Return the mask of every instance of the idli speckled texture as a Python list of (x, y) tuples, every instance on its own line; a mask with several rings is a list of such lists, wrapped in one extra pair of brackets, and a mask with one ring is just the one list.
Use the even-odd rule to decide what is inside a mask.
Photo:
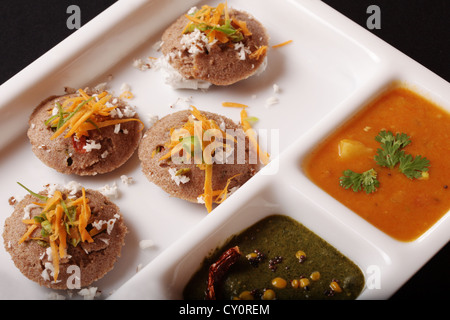
[[(59, 275), (56, 283), (53, 278), (53, 257), (45, 239), (41, 242), (41, 226), (30, 235), (36, 238), (27, 240), (19, 244), (20, 240), (27, 230), (28, 226), (23, 222), (24, 216), (29, 214), (31, 219), (42, 212), (42, 207), (33, 205), (38, 199), (31, 195), (26, 195), (23, 200), (17, 203), (11, 216), (5, 220), (3, 235), (5, 249), (10, 255), (15, 265), (26, 277), (42, 286), (54, 289), (80, 289), (69, 287), (77, 284), (70, 278), (74, 273), (73, 266), (78, 266), (80, 280), (79, 284), (80, 288), (86, 287), (102, 277), (113, 268), (118, 257), (120, 257), (127, 230), (119, 208), (106, 197), (99, 192), (87, 189), (86, 194), (92, 214), (88, 227), (92, 227), (92, 223), (108, 222), (111, 228), (93, 236), (93, 243), (81, 242), (74, 246), (68, 243), (67, 250), (67, 257), (60, 260), (59, 267)], [(82, 196), (79, 190), (74, 196)], [(68, 191), (63, 191), (64, 196), (68, 196)], [(41, 192), (42, 196), (47, 192)]]
[[(146, 177), (165, 191), (172, 196), (195, 203), (199, 202), (199, 198), (204, 192), (205, 171), (200, 169), (198, 165), (193, 161), (189, 163), (178, 163), (174, 162), (170, 159), (158, 160), (170, 150), (163, 148), (171, 138), (170, 133), (171, 128), (179, 128), (183, 126), (193, 114), (188, 110), (183, 110), (166, 116), (157, 121), (153, 126), (148, 129), (143, 138), (139, 147), (138, 155), (141, 162), (142, 170)], [(230, 182), (228, 186), (228, 190), (239, 187), (251, 178), (259, 170), (259, 165), (250, 163), (250, 149), (248, 139), (242, 129), (229, 118), (209, 112), (201, 111), (203, 115), (235, 133), (236, 145), (244, 146), (244, 157), (238, 160), (238, 152), (233, 152), (224, 163), (214, 163), (213, 167), (212, 186), (213, 190), (223, 190), (226, 186), (229, 178), (236, 176)], [(184, 170), (182, 177), (174, 177), (173, 173), (179, 170)], [(154, 150), (159, 150), (156, 154)]]
[(251, 34), (243, 36), (242, 40), (234, 42), (230, 41), (223, 43), (219, 41), (210, 42), (205, 33), (201, 32), (197, 29), (189, 33), (183, 33), (190, 20), (184, 15), (178, 18), (162, 35), (162, 40), (161, 51), (168, 60), (169, 64), (185, 78), (205, 81), (215, 85), (222, 86), (230, 85), (247, 78), (251, 76), (265, 68), (267, 52), (265, 51), (256, 57), (252, 56), (259, 48), (268, 46), (269, 37), (263, 25), (250, 14), (239, 10), (229, 9), (230, 19), (244, 22)]
[[(123, 123), (118, 127), (112, 125), (88, 131), (88, 137), (84, 137), (82, 142), (76, 140), (72, 137), (64, 138), (64, 133), (52, 140), (54, 130), (45, 123), (51, 116), (56, 104), (61, 103), (66, 99), (78, 96), (77, 92), (70, 90), (67, 94), (60, 96), (53, 96), (41, 102), (34, 110), (29, 119), (29, 128), (27, 132), (34, 154), (46, 165), (64, 174), (73, 174), (83, 176), (89, 176), (111, 172), (124, 164), (135, 152), (142, 136), (141, 123), (134, 121)], [(121, 99), (117, 99), (116, 113), (121, 112), (122, 119), (133, 118), (139, 119), (137, 113)], [(86, 144), (91, 144), (93, 148), (85, 149)], [(96, 91), (85, 90), (93, 95)]]

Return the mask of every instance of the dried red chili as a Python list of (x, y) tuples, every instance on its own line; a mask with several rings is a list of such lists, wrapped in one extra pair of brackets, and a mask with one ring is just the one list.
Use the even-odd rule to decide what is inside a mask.
[(86, 145), (86, 138), (85, 136), (81, 136), (78, 140), (73, 134), (72, 139), (72, 143), (74, 148), (76, 152), (81, 153), (86, 153), (86, 151), (84, 148)]
[(222, 279), (231, 266), (237, 262), (241, 255), (240, 251), (238, 246), (236, 246), (231, 248), (224, 252), (216, 262), (211, 265), (209, 269), (207, 290), (206, 291), (206, 300), (215, 300), (216, 298), (215, 289), (215, 285), (219, 283)]

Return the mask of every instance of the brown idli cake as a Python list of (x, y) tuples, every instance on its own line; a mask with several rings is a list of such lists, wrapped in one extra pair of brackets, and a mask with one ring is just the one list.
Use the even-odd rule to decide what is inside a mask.
[[(247, 12), (227, 8), (227, 3), (221, 3), (216, 7), (205, 5), (198, 9), (194, 7), (188, 13), (181, 16), (163, 33), (162, 38), (161, 50), (167, 63), (168, 68), (172, 67), (174, 71), (168, 72), (170, 84), (175, 87), (180, 87), (184, 86), (192, 88), (208, 88), (211, 84), (219, 86), (227, 86), (247, 78), (257, 73), (264, 71), (267, 61), (266, 59), (269, 37), (263, 25)], [(174, 76), (173, 72), (178, 72), (181, 79)]]
[(66, 94), (61, 96), (52, 96), (40, 103), (31, 114), (29, 121), (29, 128), (27, 134), (30, 140), (33, 152), (45, 164), (61, 173), (85, 176), (111, 172), (125, 163), (137, 149), (142, 135), (142, 124), (134, 108), (122, 99), (114, 97), (108, 92), (87, 89), (79, 90), (66, 89)]
[(258, 157), (253, 156), (255, 151), (242, 127), (236, 124), (230, 119), (224, 116), (209, 112), (201, 111), (192, 106), (192, 110), (179, 111), (163, 117), (147, 130), (140, 144), (138, 152), (143, 172), (149, 180), (160, 187), (172, 196), (192, 202), (205, 204), (209, 213), (214, 203), (218, 204), (225, 200), (229, 194), (238, 188), (251, 178), (259, 170)]
[(121, 252), (127, 230), (120, 212), (119, 208), (106, 197), (97, 191), (76, 187), (71, 189), (55, 190), (51, 188), (36, 194), (31, 191), (24, 199), (16, 204), (12, 215), (6, 219), (3, 233), (4, 245), (18, 269), (28, 278), (43, 286), (54, 289), (78, 289), (88, 286), (95, 281), (101, 278), (112, 269)]

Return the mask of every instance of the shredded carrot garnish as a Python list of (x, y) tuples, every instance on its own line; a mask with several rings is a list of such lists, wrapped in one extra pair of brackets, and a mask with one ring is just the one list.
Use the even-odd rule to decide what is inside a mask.
[(32, 225), (28, 228), (26, 233), (20, 238), (19, 243), (20, 244), (28, 239), (29, 237), (38, 226), (39, 225), (32, 224), (34, 225)]
[(211, 164), (206, 164), (205, 167), (205, 173), (204, 192), (203, 197), (205, 204), (206, 210), (207, 208), (208, 213), (212, 211), (212, 183), (213, 165)]
[(209, 40), (209, 42), (213, 42), (216, 40), (222, 43), (233, 42), (238, 42), (244, 39), (244, 36), (249, 36), (253, 33), (249, 30), (245, 21), (241, 21), (230, 17), (227, 2), (223, 3), (219, 3), (216, 8), (206, 5), (192, 14), (186, 14), (185, 16), (189, 21), (182, 32), (183, 34), (192, 32), (197, 29), (205, 33)]
[(225, 19), (228, 20), (230, 19), (228, 7), (228, 4), (226, 0), (224, 6), (225, 15)]
[(241, 127), (242, 125), (244, 131), (249, 139), (250, 142), (254, 147), (261, 161), (266, 166), (269, 162), (269, 155), (265, 152), (262, 151), (257, 141), (255, 132), (254, 131), (250, 123), (247, 119), (248, 119), (248, 116), (246, 111), (245, 108), (241, 111)]
[(188, 33), (189, 31), (189, 30), (193, 24), (191, 23), (193, 22), (189, 22), (185, 27), (182, 32), (182, 34)]
[[(213, 190), (212, 186), (213, 166), (211, 159), (211, 155), (205, 154), (205, 151), (211, 142), (201, 135), (211, 130), (217, 130), (223, 138), (236, 142), (235, 138), (226, 133), (219, 127), (215, 121), (209, 119), (196, 108), (192, 106), (191, 115), (195, 120), (191, 118), (180, 128), (171, 128), (170, 133), (171, 139), (164, 145), (164, 149), (168, 151), (158, 159), (161, 161), (168, 160), (182, 152), (188, 155), (190, 160), (192, 150), (197, 147), (201, 148), (202, 156), (201, 162), (195, 162), (198, 168), (205, 171), (204, 186), (204, 193), (197, 198), (203, 199), (207, 211), (211, 213), (213, 203), (220, 204), (227, 198), (229, 185), (233, 179), (240, 175), (238, 174), (229, 178), (224, 188), (220, 190)], [(257, 142), (255, 133), (250, 123), (246, 110), (247, 105), (231, 102), (225, 102), (221, 105), (228, 107), (238, 107), (242, 108), (241, 115), (241, 125), (250, 142), (254, 147), (262, 163), (267, 164), (269, 161), (269, 155), (261, 150)], [(160, 150), (152, 152), (152, 157)], [(226, 143), (222, 143), (225, 148), (229, 147)], [(189, 148), (185, 148), (187, 144)]]
[(68, 207), (78, 206), (82, 204), (83, 202), (83, 198), (77, 198), (79, 199), (71, 200), (66, 200), (68, 201), (66, 205)]
[(98, 234), (102, 232), (107, 229), (107, 225), (105, 224), (104, 224), (100, 227), (102, 228), (96, 229), (98, 228), (93, 228), (89, 231), (89, 235), (92, 237), (93, 237)]
[[(212, 190), (212, 188), (206, 187), (206, 183), (208, 183), (208, 187), (210, 183), (205, 181), (205, 185), (204, 190), (206, 190), (203, 194), (198, 197), (202, 199), (203, 199), (205, 203), (205, 206), (212, 207), (212, 203), (220, 204), (224, 201), (225, 201), (228, 195), (229, 191), (228, 189), (230, 184), (232, 180), (242, 174), (236, 174), (228, 179), (226, 184), (224, 188), (221, 190)], [(210, 199), (208, 204), (206, 199)]]
[(48, 200), (43, 210), (45, 212), (46, 212), (53, 206), (62, 199), (62, 195), (60, 191), (55, 191), (55, 192), (52, 198)]
[(22, 223), (27, 224), (34, 224), (39, 225), (40, 223), (33, 219), (24, 219), (23, 218)]
[(206, 22), (204, 21), (203, 21), (195, 17), (187, 15), (185, 15), (187, 19), (188, 18), (191, 21), (198, 24), (202, 24)]
[(59, 256), (63, 259), (66, 255), (67, 246), (66, 237), (66, 230), (64, 225), (63, 216), (63, 208), (61, 205), (57, 205), (55, 213), (55, 231), (54, 229), (55, 235), (59, 241)]
[(275, 45), (272, 46), (272, 48), (278, 48), (284, 46), (293, 42), (293, 40), (290, 40), (286, 41), (282, 43)]
[(79, 218), (79, 229), (81, 237), (81, 239), (84, 243), (84, 241), (92, 242), (94, 241), (89, 234), (86, 229), (89, 220), (91, 215), (90, 207), (87, 204), (87, 200), (85, 194), (85, 190), (83, 187), (82, 192), (82, 199), (83, 203), (81, 207), (81, 212)]
[(129, 118), (126, 119), (108, 120), (107, 120), (100, 122), (95, 125), (91, 123), (84, 123), (80, 128), (80, 129), (88, 131), (89, 130), (99, 129), (104, 127), (133, 121), (137, 121), (141, 123), (143, 128), (144, 125), (139, 119)]
[[(126, 122), (131, 121), (137, 121), (142, 124), (141, 131), (145, 125), (137, 118), (111, 119), (111, 112), (118, 107), (110, 103), (112, 96), (105, 92), (100, 93), (96, 96), (89, 96), (84, 90), (80, 89), (78, 91), (80, 97), (66, 99), (62, 104), (58, 105), (58, 113), (45, 122), (46, 124), (56, 129), (56, 130), (50, 139), (52, 140), (57, 138), (67, 130), (63, 138), (68, 138), (75, 135), (77, 138), (90, 135), (87, 131)], [(131, 99), (133, 96), (131, 92), (127, 91), (122, 94), (121, 98)]]
[(250, 58), (253, 59), (259, 60), (267, 51), (267, 46), (263, 45), (249, 55)]
[(134, 95), (129, 91), (125, 91), (118, 97), (122, 99), (124, 98), (127, 99), (133, 99)]
[(233, 102), (223, 102), (222, 105), (224, 107), (242, 108), (246, 108), (248, 107), (247, 105)]
[(219, 190), (213, 193), (217, 193), (218, 194), (213, 194), (216, 196), (214, 202), (219, 204), (226, 200), (227, 196), (229, 191), (228, 190), (229, 185), (233, 179), (240, 175), (242, 174), (237, 174), (228, 179), (226, 185), (223, 190)]
[[(181, 128), (171, 128), (170, 133), (171, 139), (165, 144), (164, 149), (168, 151), (158, 159), (161, 161), (168, 160), (182, 152), (188, 159), (194, 158), (194, 162), (200, 169), (205, 171), (204, 192), (200, 197), (204, 199), (206, 209), (210, 212), (212, 209), (213, 202), (220, 203), (225, 199), (228, 191), (229, 182), (226, 185), (225, 189), (213, 191), (212, 186), (213, 163), (212, 158), (212, 154), (208, 154), (210, 150), (209, 146), (213, 143), (220, 143), (225, 149), (230, 146), (225, 141), (231, 141), (236, 142), (236, 138), (223, 131), (220, 127), (214, 120), (210, 119), (203, 114), (195, 107), (191, 105), (192, 109), (190, 112), (192, 116), (188, 120)], [(214, 137), (221, 137), (225, 140), (221, 142), (210, 141), (207, 137), (207, 133), (214, 133)], [(196, 149), (201, 151), (201, 158), (197, 157)], [(185, 134), (180, 137), (181, 133)], [(229, 179), (230, 182), (234, 177)], [(152, 154), (156, 155), (156, 151)]]
[(204, 117), (201, 113), (196, 107), (192, 106), (192, 110), (191, 112), (195, 117), (198, 120), (204, 122), (208, 122), (208, 120), (205, 116)]
[[(75, 246), (80, 242), (94, 242), (93, 237), (98, 234), (104, 231), (104, 229), (97, 230), (95, 227), (88, 233), (87, 228), (91, 222), (91, 210), (89, 206), (89, 200), (86, 196), (85, 188), (82, 188), (82, 196), (76, 199), (64, 199), (63, 194), (57, 190), (51, 198), (43, 197), (44, 203), (37, 203), (42, 209), (41, 213), (31, 219), (25, 219), (21, 221), (29, 227), (20, 239), (19, 244), (29, 240), (38, 240), (47, 242), (51, 249), (54, 274), (54, 281), (57, 280), (59, 272), (61, 259), (67, 257), (68, 244)], [(36, 238), (31, 238), (32, 233), (38, 228), (41, 228), (41, 236)], [(29, 192), (36, 197), (40, 195)]]
[(31, 202), (34, 204), (38, 206), (40, 206), (44, 207), (45, 205), (46, 204), (35, 202)]
[(65, 237), (66, 231), (61, 219), (63, 214), (63, 210), (62, 205), (58, 204), (55, 209), (54, 221), (52, 225), (52, 235), (50, 235), (49, 240), (52, 253), (52, 257), (54, 272), (54, 281), (56, 281), (58, 277), (59, 273), (59, 266), (60, 258), (64, 258), (66, 255), (66, 239)]
[[(192, 106), (191, 114), (197, 121), (191, 119), (183, 125), (183, 127), (176, 130), (172, 129), (170, 134), (171, 138), (170, 142), (166, 143), (164, 147), (170, 151), (159, 158), (160, 161), (168, 159), (177, 154), (182, 150), (187, 151), (204, 150), (209, 145), (208, 141), (203, 141), (202, 133), (209, 130), (218, 130), (218, 133), (225, 139), (236, 141), (235, 138), (229, 135), (225, 132), (221, 130), (219, 125), (215, 121), (204, 116), (198, 109)], [(187, 136), (180, 137), (177, 133), (182, 133)], [(187, 150), (186, 146), (190, 146), (191, 150)], [(181, 137), (183, 141), (180, 141)], [(189, 140), (189, 143), (185, 142)]]
[(59, 262), (58, 247), (55, 241), (51, 240), (50, 239), (50, 244), (52, 255), (53, 265), (54, 271), (53, 269), (54, 277), (54, 281), (56, 281), (58, 277), (59, 273)]
[(239, 31), (241, 31), (244, 36), (251, 36), (252, 34), (248, 28), (247, 25), (248, 24), (244, 21), (233, 19), (233, 23), (237, 25), (239, 27)]

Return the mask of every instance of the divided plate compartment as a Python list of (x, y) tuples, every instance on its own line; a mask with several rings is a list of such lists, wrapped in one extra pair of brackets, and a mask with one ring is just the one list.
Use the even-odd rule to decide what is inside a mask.
[[(4, 197), (0, 204), (1, 231), (5, 220), (13, 211), (7, 200), (11, 195), (19, 199), (26, 193), (16, 184), (17, 180), (36, 192), (48, 183), (64, 184), (74, 179), (88, 188), (96, 189), (117, 183), (120, 197), (111, 199), (120, 207), (129, 231), (122, 253), (113, 270), (93, 285), (103, 292), (101, 298), (148, 299), (179, 299), (182, 288), (207, 254), (231, 236), (269, 214), (276, 213), (290, 215), (328, 242), (353, 261), (366, 273), (374, 265), (380, 266), (382, 289), (364, 291), (360, 298), (387, 298), (448, 241), (449, 227), (448, 214), (423, 237), (413, 243), (395, 243), (315, 188), (302, 174), (300, 162), (313, 143), (324, 137), (349, 115), (372, 98), (393, 81), (404, 80), (423, 89), (439, 105), (448, 107), (450, 90), (447, 83), (320, 1), (312, 0), (288, 0), (275, 2), (268, 0), (228, 1), (229, 6), (249, 12), (264, 24), (270, 36), (270, 46), (292, 39), (291, 45), (269, 51), (269, 61), (266, 71), (261, 75), (228, 87), (212, 87), (207, 91), (173, 90), (165, 83), (159, 70), (141, 71), (133, 67), (133, 60), (160, 56), (154, 45), (158, 42), (164, 29), (194, 5), (216, 5), (221, 1), (152, 0), (129, 0), (117, 2), (57, 46), (0, 87), (2, 117), (0, 121), (0, 174), (2, 181), (0, 192)], [(130, 101), (146, 124), (147, 115), (163, 116), (187, 108), (191, 104), (202, 110), (223, 114), (238, 122), (240, 109), (222, 107), (222, 102), (230, 101), (248, 104), (248, 115), (260, 118), (254, 128), (275, 132), (275, 136), (261, 136), (263, 146), (267, 145), (274, 160), (209, 215), (203, 206), (170, 197), (144, 177), (136, 153), (124, 166), (109, 174), (92, 177), (64, 176), (45, 166), (34, 156), (26, 136), (29, 115), (37, 104), (48, 96), (62, 93), (65, 86), (76, 88), (95, 85), (105, 81), (113, 92), (120, 94), (122, 84), (128, 83), (135, 98)], [(41, 287), (25, 278), (14, 265), (5, 249), (0, 251), (0, 282), (11, 290), (0, 292), (0, 299), (44, 299), (52, 291)], [(120, 175), (132, 176), (134, 183), (127, 187), (120, 182)], [(152, 240), (155, 245), (147, 250), (139, 247), (140, 240)], [(273, 97), (279, 100), (277, 104), (267, 107), (266, 102)], [(421, 258), (409, 257), (417, 250), (421, 251)], [(274, 92), (273, 85), (280, 87), (281, 92)], [(403, 268), (406, 263), (410, 264), (405, 273)]]
[[(267, 216), (277, 214), (288, 216), (299, 222), (329, 243), (358, 266), (364, 274), (368, 274), (369, 278), (373, 272), (385, 276), (380, 279), (381, 283), (390, 281), (391, 273), (386, 270), (389, 265), (389, 258), (383, 248), (365, 238), (350, 226), (344, 223), (309, 199), (296, 180), (297, 175), (289, 172), (290, 166), (282, 164), (283, 168), (276, 176), (284, 179), (275, 178), (264, 172), (250, 181), (243, 187), (230, 197), (230, 202), (225, 206), (221, 206), (200, 222), (197, 226), (159, 256), (145, 268), (116, 291), (110, 298), (115, 299), (182, 299), (183, 289), (195, 272), (200, 268), (204, 258), (223, 245), (234, 235), (238, 234)], [(373, 290), (364, 288), (359, 299), (381, 299), (386, 294), (386, 290)]]

